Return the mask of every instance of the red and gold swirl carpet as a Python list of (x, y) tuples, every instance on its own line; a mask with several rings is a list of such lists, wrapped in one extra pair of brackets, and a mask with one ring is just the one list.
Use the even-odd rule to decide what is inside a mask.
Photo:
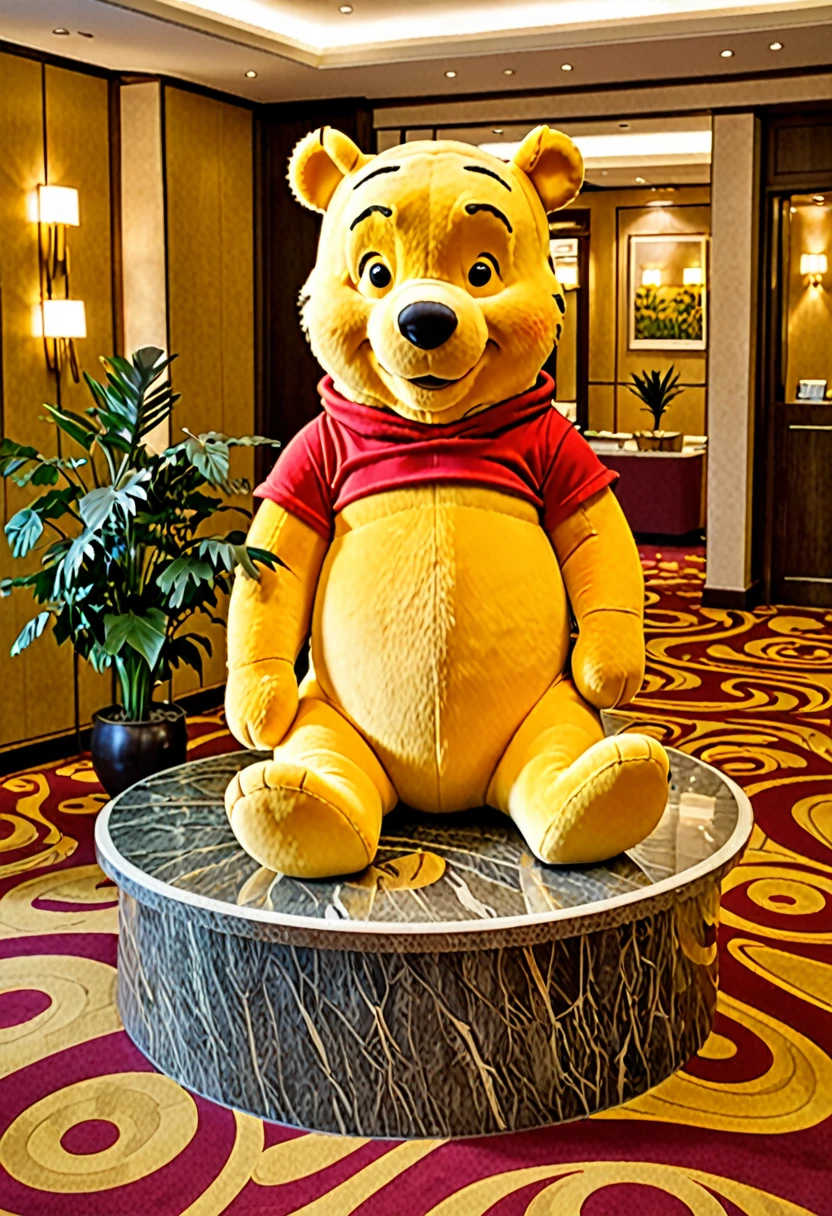
[[(0, 780), (0, 1216), (289, 1216), (547, 1216), (685, 1216), (828, 1216), (832, 1205), (832, 613), (799, 609), (750, 612), (701, 609), (704, 555), (644, 549), (648, 596), (649, 676), (633, 711), (663, 740), (713, 763), (742, 783), (752, 799), (758, 823), (743, 862), (726, 881), (720, 934), (721, 988), (717, 1028), (698, 1057), (676, 1076), (625, 1108), (557, 1129), (468, 1142), (379, 1143), (299, 1133), (212, 1105), (155, 1073), (122, 1032), (114, 1002), (117, 921), (114, 892), (94, 863), (92, 819), (105, 800), (87, 758)], [(200, 756), (232, 746), (219, 712), (192, 720), (191, 755)]]

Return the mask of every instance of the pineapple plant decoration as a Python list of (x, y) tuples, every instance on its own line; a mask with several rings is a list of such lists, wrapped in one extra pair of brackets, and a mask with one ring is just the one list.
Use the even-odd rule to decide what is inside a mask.
[(662, 419), (672, 401), (685, 390), (678, 387), (681, 373), (675, 372), (675, 367), (672, 365), (663, 377), (657, 370), (642, 372), (641, 376), (634, 372), (630, 374), (633, 384), (627, 386), (630, 392), (643, 402), (643, 411), (651, 414), (653, 419), (653, 429), (649, 431), (637, 431), (634, 436), (640, 450), (669, 451), (681, 451), (683, 444), (683, 434), (678, 431), (666, 431), (661, 428)]

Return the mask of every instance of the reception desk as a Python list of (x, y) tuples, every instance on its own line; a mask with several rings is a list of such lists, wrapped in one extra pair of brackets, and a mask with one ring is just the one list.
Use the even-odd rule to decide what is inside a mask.
[(704, 528), (706, 451), (700, 447), (687, 448), (680, 452), (643, 452), (620, 447), (614, 442), (593, 439), (592, 445), (602, 462), (620, 475), (614, 491), (635, 534), (674, 537), (685, 536)]

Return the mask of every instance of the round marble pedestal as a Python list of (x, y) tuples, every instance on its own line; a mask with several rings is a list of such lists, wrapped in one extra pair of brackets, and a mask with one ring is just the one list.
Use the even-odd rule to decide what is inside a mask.
[(118, 1003), (129, 1036), (160, 1069), (203, 1096), (266, 1118), (326, 1132), (388, 1137), (448, 1137), (516, 1130), (574, 1119), (626, 1101), (667, 1077), (699, 1049), (712, 1027), (717, 979), (716, 931), (720, 880), (736, 861), (751, 831), (749, 802), (735, 785), (706, 765), (675, 751), (667, 810), (654, 834), (630, 853), (598, 866), (556, 869), (537, 863), (508, 819), (488, 810), (436, 818), (399, 809), (388, 818), (375, 865), (359, 875), (333, 881), (300, 882), (258, 867), (236, 844), (223, 809), (223, 792), (233, 773), (256, 758), (248, 752), (213, 757), (150, 777), (113, 800), (98, 819), (96, 837), (100, 865), (120, 888)]

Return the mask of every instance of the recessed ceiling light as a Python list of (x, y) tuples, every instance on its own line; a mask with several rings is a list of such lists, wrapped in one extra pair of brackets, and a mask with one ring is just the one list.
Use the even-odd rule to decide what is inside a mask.
[(569, 72), (573, 70), (573, 66), (569, 63), (565, 63), (561, 65), (561, 70), (564, 71)]
[(257, 72), (254, 70), (249, 70), (245, 72), (246, 78), (253, 79), (257, 77)]
[(496, 135), (502, 135), (505, 131), (501, 128), (492, 128), (492, 133)]
[(721, 58), (730, 58), (734, 56), (734, 51), (729, 49), (725, 49), (720, 52)]
[(796, 207), (792, 206), (790, 208), (790, 213), (792, 214), (796, 213)]
[(779, 51), (783, 49), (783, 42), (776, 41), (768, 45), (771, 51)]
[(640, 176), (636, 176), (634, 180), (636, 184), (645, 184), (645, 180), (644, 178)]
[(503, 74), (507, 76), (511, 76), (515, 74), (515, 69), (511, 68), (503, 68)]
[(52, 30), (53, 35), (62, 36), (69, 36), (70, 32), (67, 28), (59, 27)]
[(608, 171), (609, 170), (605, 169), (600, 170), (601, 176), (606, 176), (608, 175)]
[(340, 13), (344, 15), (350, 15), (353, 11), (353, 6), (349, 5), (341, 5), (339, 9)]
[(81, 31), (77, 31), (78, 35), (87, 39), (94, 39), (94, 34), (90, 32)]
[(446, 78), (452, 79), (457, 77), (457, 73), (455, 70), (447, 70), (444, 74)]

